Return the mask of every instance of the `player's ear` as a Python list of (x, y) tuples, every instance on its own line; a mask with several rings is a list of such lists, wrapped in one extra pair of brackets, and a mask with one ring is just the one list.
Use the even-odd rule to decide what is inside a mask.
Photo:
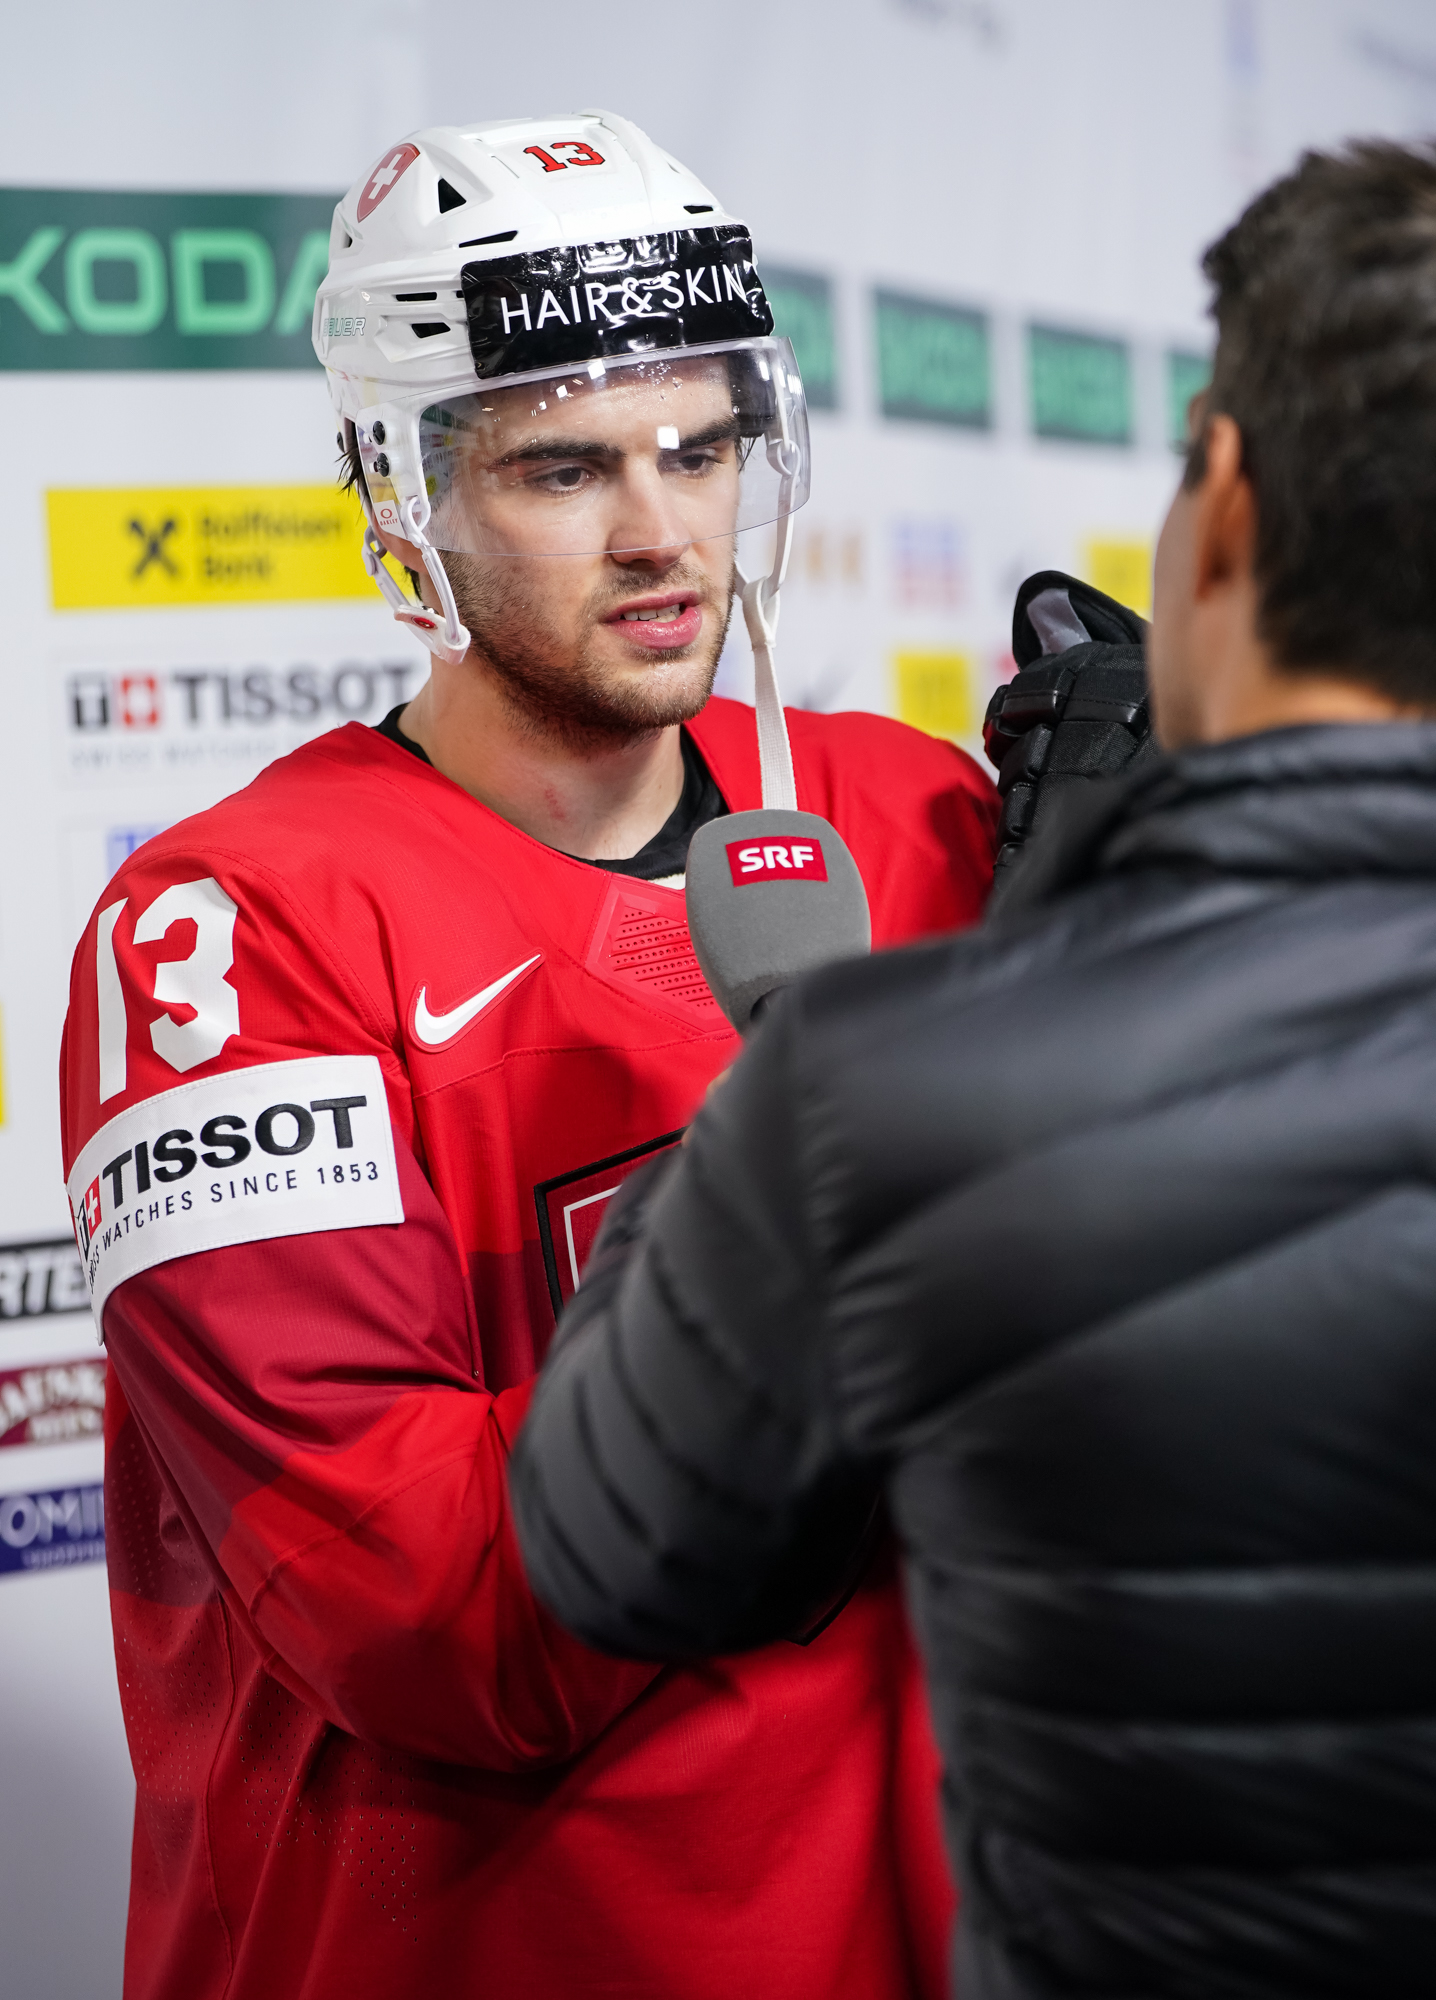
[(386, 551), (398, 565), (412, 573), (421, 573), (423, 566), (419, 551), (415, 545), (406, 539), (376, 527), (375, 532)]
[(432, 609), (439, 608), (432, 586), (426, 587), (428, 581), (418, 549), (406, 539), (376, 527), (375, 532), (390, 559), (405, 570), (416, 601), (425, 604)]

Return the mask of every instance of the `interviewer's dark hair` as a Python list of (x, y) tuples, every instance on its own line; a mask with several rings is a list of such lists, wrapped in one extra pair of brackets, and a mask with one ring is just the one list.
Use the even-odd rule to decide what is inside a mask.
[[(1291, 669), (1332, 667), (1408, 703), (1436, 707), (1436, 147), (1361, 141), (1334, 154), (1306, 153), (1295, 171), (1262, 193), (1205, 256), (1219, 338), (1207, 412), (1228, 414), (1238, 425), (1258, 511), (1256, 574), (1261, 597), (1260, 634), (1280, 664)], [(1206, 457), (1199, 439), (1189, 461), (1188, 484), (1203, 477)]]

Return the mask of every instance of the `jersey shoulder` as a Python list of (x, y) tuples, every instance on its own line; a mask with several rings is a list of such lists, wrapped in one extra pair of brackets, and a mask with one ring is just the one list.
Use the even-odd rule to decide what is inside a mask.
[(99, 908), (161, 884), (214, 875), (230, 893), (259, 907), (290, 912), (292, 933), (343, 935), (368, 927), (370, 918), (410, 911), (440, 927), (447, 922), (445, 884), (462, 877), (470, 895), (507, 885), (532, 894), (563, 857), (555, 857), (423, 761), (367, 726), (352, 722), (278, 759), (241, 790), (171, 827), (137, 848), (103, 892)]
[(455, 788), (443, 776), (366, 725), (352, 722), (313, 740), (269, 765), (247, 786), (173, 826), (138, 850), (149, 862), (182, 850), (191, 854), (211, 851), (278, 868), (289, 877), (320, 857), (343, 855), (352, 870), (379, 858), (400, 828), (413, 823), (416, 808), (442, 814)]
[[(954, 744), (887, 717), (859, 710), (828, 714), (788, 708), (787, 720), (801, 807), (831, 817), (840, 799), (849, 812), (862, 800), (888, 820), (922, 812), (933, 797), (960, 791), (982, 815), (996, 818), (998, 803), (995, 785), (974, 758)], [(755, 716), (749, 704), (715, 696), (689, 727), (731, 809), (744, 811), (760, 804), (760, 781)]]
[(796, 710), (787, 712), (796, 763), (819, 767), (831, 783), (837, 781), (893, 799), (961, 790), (980, 803), (996, 802), (995, 784), (970, 754), (955, 744), (888, 717), (865, 711), (846, 711), (830, 714)]

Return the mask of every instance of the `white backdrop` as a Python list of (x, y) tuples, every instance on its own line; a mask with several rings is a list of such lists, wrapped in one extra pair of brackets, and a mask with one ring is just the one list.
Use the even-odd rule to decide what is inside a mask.
[[(1207, 351), (1199, 250), (1301, 146), (1355, 134), (1436, 131), (1436, 19), (1427, 0), (798, 0), (550, 2), (542, 13), (456, 0), (257, 0), (231, 13), (160, 0), (125, 9), (79, 0), (69, 8), (29, 8), (7, 24), (7, 98), (0, 161), (0, 267), (33, 237), (19, 189), (334, 194), (415, 126), (605, 104), (641, 122), (751, 222), (761, 264), (789, 274), (788, 299), (813, 299), (832, 339), (834, 408), (814, 415), (815, 484), (785, 601), (780, 662), (790, 700), (902, 712), (967, 739), (1004, 662), (1014, 585), (1038, 566), (1082, 570), (1140, 603), (1147, 551), (1172, 484), (1169, 354)], [(16, 368), (30, 325), (0, 269), (0, 392), (4, 399), (4, 731), (0, 746), (0, 1585), (0, 1986), (17, 2000), (101, 2000), (118, 1993), (130, 1798), (103, 1584), (94, 1516), (94, 1349), (65, 1254), (54, 1077), (70, 952), (86, 914), (128, 845), (235, 787), (301, 734), (356, 713), (373, 718), (419, 685), (424, 663), (375, 599), (67, 608), (44, 496), (53, 491), (317, 488), (332, 478), (334, 427), (318, 370)], [(1103, 337), (1067, 380), (1080, 418), (1082, 366), (1118, 367), (1125, 385), (1127, 443), (1080, 442), (1034, 435), (1031, 326)], [(882, 415), (898, 371), (919, 366), (946, 304), (982, 325), (988, 369), (984, 426)], [(906, 358), (878, 353), (875, 290), (937, 304)], [(85, 297), (72, 233), (44, 279), (80, 328), (106, 311)], [(286, 718), (273, 695), (307, 673), (309, 719)], [(720, 685), (745, 690), (744, 648), (732, 645)]]

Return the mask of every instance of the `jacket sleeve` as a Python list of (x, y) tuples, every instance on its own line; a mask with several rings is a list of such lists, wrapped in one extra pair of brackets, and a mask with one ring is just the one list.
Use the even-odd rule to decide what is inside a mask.
[[(421, 1168), (401, 1062), (325, 939), (308, 940), (262, 882), (223, 875), (238, 913), (234, 950), (241, 1025), (212, 1064), (198, 1066), (199, 1091), (266, 1064), (336, 1053), (376, 1057), (385, 1080), (404, 1219), (396, 1224), (275, 1233), (167, 1257), (116, 1285), (104, 1305), (103, 1332), (126, 1405), (233, 1620), (250, 1635), (273, 1675), (349, 1733), (422, 1756), (507, 1772), (552, 1763), (583, 1749), (651, 1683), (653, 1669), (618, 1665), (575, 1642), (532, 1598), (517, 1551), (507, 1498), (506, 1461), (528, 1401), (528, 1386), (493, 1395), (482, 1388), (473, 1302), (448, 1221)], [(95, 1085), (97, 952), (93, 922), (79, 950), (62, 1062), (67, 1163), (107, 1115)], [(156, 888), (138, 869), (121, 880), (128, 908), (113, 925), (114, 965), (131, 1019), (124, 1113), (142, 1116), (153, 1092), (179, 1081), (152, 1061), (140, 998), (157, 985), (126, 927)], [(148, 1523), (118, 1518), (110, 1526), (143, 1590)], [(157, 877), (192, 876), (207, 856)], [(198, 1172), (182, 1185), (204, 1200)], [(169, 941), (171, 956), (187, 942), (182, 928)]]
[(511, 1481), (520, 1542), (536, 1592), (569, 1627), (594, 1645), (635, 1657), (672, 1658), (757, 1646), (802, 1630), (839, 1587), (873, 1507), (878, 1471), (845, 1452), (830, 1413), (824, 1366), (826, 1285), (821, 1252), (809, 1217), (802, 1135), (809, 1116), (796, 1056), (801, 989), (783, 999), (699, 1116), (682, 1150), (628, 1184), (611, 1211), (582, 1288), (567, 1310), (514, 1458)]

